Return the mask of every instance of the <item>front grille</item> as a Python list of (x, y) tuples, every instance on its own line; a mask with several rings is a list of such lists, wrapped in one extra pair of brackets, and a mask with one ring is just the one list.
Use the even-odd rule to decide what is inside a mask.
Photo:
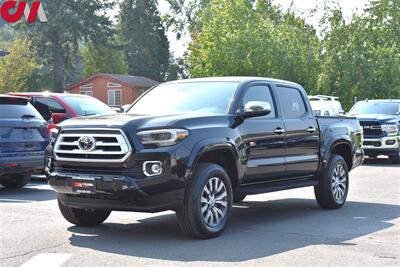
[[(123, 162), (131, 153), (131, 148), (127, 139), (121, 130), (115, 129), (63, 129), (59, 135), (55, 144), (54, 152), (57, 160), (65, 161), (92, 162)], [(89, 140), (86, 148), (84, 143), (82, 143), (82, 139), (86, 139)]]
[(363, 127), (363, 131), (364, 135), (369, 136), (382, 136), (383, 132), (382, 131), (381, 125), (379, 122), (373, 121), (360, 121), (360, 125)]
[(363, 145), (368, 146), (381, 147), (382, 145), (380, 141), (365, 141), (364, 140)]

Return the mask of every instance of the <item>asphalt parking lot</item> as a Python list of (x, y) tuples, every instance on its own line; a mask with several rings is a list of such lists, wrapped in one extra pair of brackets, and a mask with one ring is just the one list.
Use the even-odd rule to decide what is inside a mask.
[(321, 210), (315, 202), (312, 188), (306, 188), (247, 197), (242, 205), (235, 206), (230, 223), (226, 231), (221, 237), (210, 240), (193, 240), (181, 235), (174, 212), (168, 212), (152, 214), (114, 212), (104, 224), (98, 227), (84, 228), (73, 226), (64, 220), (58, 210), (55, 193), (42, 181), (34, 181), (25, 188), (18, 190), (7, 190), (0, 188), (0, 266), (107, 266), (180, 265), (187, 264), (199, 266), (207, 265), (212, 266), (230, 264), (234, 265), (285, 266), (369, 266), (400, 265), (400, 165), (393, 165), (385, 159), (369, 161), (351, 173), (349, 198), (346, 206), (339, 210)]

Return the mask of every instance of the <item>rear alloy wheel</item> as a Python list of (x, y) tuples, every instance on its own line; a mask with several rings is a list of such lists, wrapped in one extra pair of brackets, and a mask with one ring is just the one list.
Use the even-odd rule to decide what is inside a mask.
[(10, 189), (16, 189), (24, 187), (30, 180), (30, 174), (17, 174), (19, 175), (15, 175), (9, 176), (7, 180), (1, 182), (1, 183), (5, 188)]
[(211, 163), (200, 163), (197, 167), (187, 186), (183, 203), (176, 211), (180, 226), (183, 232), (191, 237), (204, 239), (216, 237), (222, 233), (226, 226), (229, 218), (232, 206), (232, 191), (230, 179), (225, 170), (219, 165)]
[(109, 216), (111, 212), (110, 210), (83, 209), (72, 208), (64, 205), (58, 197), (58, 205), (61, 213), (66, 220), (71, 223), (78, 226), (95, 226), (99, 225), (105, 221)]
[(347, 198), (349, 186), (349, 181), (348, 168), (346, 162), (342, 156), (334, 154), (331, 157), (327, 167), (320, 175), (319, 180), (319, 184), (316, 186), (314, 188), (315, 195), (318, 203), (322, 208), (329, 209), (335, 209), (339, 208), (343, 206)]

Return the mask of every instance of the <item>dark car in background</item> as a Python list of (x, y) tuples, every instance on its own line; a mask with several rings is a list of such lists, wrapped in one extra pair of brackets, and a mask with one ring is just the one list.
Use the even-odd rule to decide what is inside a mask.
[(350, 115), (355, 116), (359, 119), (360, 124), (363, 128), (364, 135), (363, 148), (366, 155), (373, 158), (382, 155), (389, 156), (393, 163), (398, 164), (400, 163), (400, 99), (395, 100), (368, 100), (357, 102), (350, 111)]
[(19, 188), (24, 186), (29, 181), (31, 173), (43, 171), (44, 167), (44, 152), (49, 142), (49, 136), (47, 124), (38, 111), (30, 104), (28, 99), (20, 97), (5, 95), (0, 95), (0, 184), (7, 188)]
[(83, 116), (115, 114), (116, 112), (110, 107), (99, 100), (91, 96), (75, 94), (63, 94), (44, 92), (36, 92), (30, 93), (25, 92), (21, 93), (12, 93), (10, 94), (29, 98), (32, 105), (36, 108), (46, 121), (50, 123), (50, 128), (54, 128), (55, 125), (67, 119)]

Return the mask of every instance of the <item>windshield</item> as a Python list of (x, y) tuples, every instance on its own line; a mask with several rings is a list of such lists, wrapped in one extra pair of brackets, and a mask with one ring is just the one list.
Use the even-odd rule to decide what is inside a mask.
[(232, 99), (238, 85), (238, 82), (189, 82), (185, 83), (172, 83), (160, 85), (150, 91), (141, 98), (132, 107), (128, 112), (131, 114), (147, 114), (145, 115), (189, 113), (221, 114), (227, 114)]
[(99, 100), (95, 98), (89, 97), (85, 97), (69, 95), (67, 96), (62, 96), (63, 100), (80, 116), (103, 115), (116, 113), (114, 110)]
[(376, 114), (395, 115), (399, 115), (400, 113), (400, 105), (399, 103), (387, 102), (359, 102), (361, 103), (357, 103), (351, 110), (350, 113), (351, 115), (366, 114)]

